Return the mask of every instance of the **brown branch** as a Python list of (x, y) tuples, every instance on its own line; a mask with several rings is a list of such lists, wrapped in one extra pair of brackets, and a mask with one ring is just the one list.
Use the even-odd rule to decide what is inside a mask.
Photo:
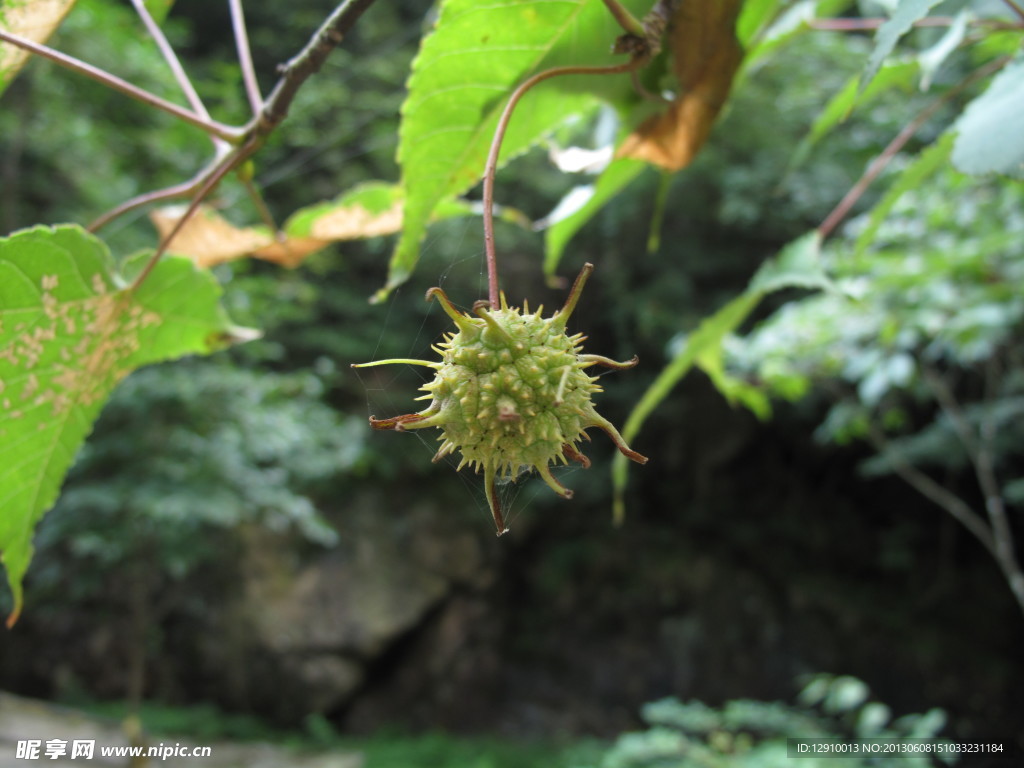
[(321, 26), (301, 52), (279, 68), (281, 76), (259, 114), (251, 126), (251, 130), (261, 136), (266, 136), (286, 117), (291, 104), (300, 87), (313, 74), (319, 71), (330, 52), (339, 44), (365, 10), (372, 4), (375, 0), (347, 0), (338, 6)]
[(247, 33), (241, 0), (229, 0), (233, 32), (245, 89), (253, 116), (258, 115), (263, 106), (263, 99), (256, 76)]
[(1013, 0), (1003, 0), (1017, 16), (1024, 20), (1024, 7), (1023, 7)]
[(141, 194), (124, 202), (97, 218), (87, 226), (87, 230), (94, 233), (118, 217), (136, 209), (152, 203), (184, 197), (198, 190), (210, 169), (204, 168), (202, 172), (189, 181), (154, 191)]
[(61, 52), (5, 31), (0, 30), (0, 41), (11, 44), (54, 62), (72, 71), (90, 78), (130, 97), (168, 113), (198, 128), (211, 135), (232, 143), (238, 143), (240, 136), (240, 131), (215, 121), (209, 120), (194, 112), (159, 97), (114, 75)]
[(940, 108), (958, 95), (965, 89), (977, 81), (992, 74), (1008, 64), (1012, 57), (1004, 56), (973, 72), (944, 94), (926, 107), (910, 122), (870, 164), (862, 176), (847, 193), (817, 229), (822, 238), (827, 238), (842, 221), (868, 188), (887, 166), (896, 155), (916, 133)]
[(993, 556), (998, 559), (995, 542), (992, 533), (982, 517), (972, 510), (970, 506), (959, 497), (913, 466), (876, 426), (872, 422), (869, 426), (869, 439), (876, 450), (887, 455), (897, 475), (925, 497), (948, 512), (977, 538)]
[(211, 116), (195, 89), (190, 79), (185, 72), (173, 48), (148, 10), (142, 0), (132, 0), (132, 4), (147, 30), (157, 46), (184, 95), (195, 113), (207, 120), (211, 120)]
[(201, 204), (226, 175), (243, 163), (258, 150), (262, 143), (260, 137), (252, 136), (241, 146), (236, 148), (213, 166), (194, 195), (187, 209), (162, 240), (158, 247), (130, 286), (131, 291), (136, 292), (153, 270), (168, 248), (173, 239), (195, 213)]
[(221, 145), (212, 161), (191, 179), (185, 182), (154, 191), (141, 194), (126, 201), (100, 216), (88, 225), (87, 230), (94, 233), (118, 217), (138, 208), (154, 203), (173, 199), (186, 197), (198, 191), (214, 172), (215, 173), (227, 156), (234, 150)]
[[(975, 432), (954, 394), (940, 374), (932, 368), (924, 367), (923, 378), (945, 414), (949, 418), (969, 457), (978, 483), (984, 497), (993, 543), (991, 551), (1022, 610), (1024, 610), (1024, 574), (1016, 558), (1014, 536), (1006, 511), (1005, 504), (995, 470), (993, 443), (994, 439), (994, 422), (990, 416), (983, 416), (979, 429)], [(992, 369), (990, 364), (986, 371), (987, 384), (991, 385)]]
[[(809, 28), (822, 31), (857, 31), (876, 30), (888, 21), (888, 18), (831, 18), (829, 19), (811, 19), (806, 22)], [(936, 17), (925, 17), (914, 22), (913, 27), (947, 27), (953, 24), (955, 18), (948, 16), (938, 16)]]
[(132, 284), (131, 290), (136, 291), (153, 270), (175, 236), (195, 213), (203, 201), (225, 176), (248, 160), (262, 145), (265, 139), (287, 115), (290, 105), (298, 91), (311, 75), (319, 71), (330, 52), (336, 47), (358, 19), (374, 0), (345, 0), (325, 21), (304, 48), (281, 69), (281, 77), (260, 111), (245, 129), (243, 142), (224, 156), (215, 160), (213, 164), (199, 176), (201, 181), (187, 209), (161, 243)]

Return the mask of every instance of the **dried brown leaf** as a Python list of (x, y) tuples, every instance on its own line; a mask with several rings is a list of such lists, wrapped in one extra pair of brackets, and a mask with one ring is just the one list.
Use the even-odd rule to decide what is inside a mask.
[[(181, 228), (167, 246), (168, 251), (188, 256), (202, 267), (209, 267), (247, 255), (274, 242), (273, 236), (264, 231), (251, 228), (237, 228), (210, 208), (202, 206)], [(155, 210), (150, 213), (150, 218), (157, 230), (162, 242), (178, 223), (185, 211), (184, 206), (172, 206)]]
[[(264, 227), (237, 228), (208, 206), (202, 206), (174, 237), (167, 250), (188, 256), (201, 266), (206, 267), (248, 256), (274, 262), (287, 267), (296, 267), (310, 255), (335, 242), (390, 235), (400, 231), (403, 221), (403, 207), (399, 189), (395, 185), (373, 182), (355, 188), (336, 200), (319, 203), (296, 212), (276, 236)], [(150, 217), (161, 239), (166, 238), (184, 214), (186, 206), (163, 207), (150, 213)], [(472, 207), (462, 202), (450, 202), (439, 207), (434, 218), (472, 214)]]
[(667, 111), (646, 120), (627, 138), (619, 149), (618, 156), (640, 159), (672, 171), (677, 171), (687, 166), (705, 142), (717, 117), (728, 97), (733, 80), (743, 58), (743, 51), (735, 35), (735, 25), (743, 0), (685, 0), (679, 6), (672, 19), (668, 39), (672, 57), (672, 70), (679, 83), (679, 94)]
[(292, 268), (298, 267), (307, 257), (329, 245), (331, 241), (314, 238), (283, 237), (252, 252), (252, 256), (263, 260), (273, 262), (285, 267)]
[[(240, 228), (233, 225), (209, 207), (201, 206), (194, 216), (180, 229), (168, 246), (167, 250), (187, 256), (203, 267), (208, 267), (247, 256), (251, 256), (291, 267), (297, 266), (310, 254), (326, 246), (328, 241), (314, 238), (276, 238), (264, 228)], [(166, 238), (184, 213), (184, 206), (172, 206), (152, 211), (149, 216), (161, 239)]]

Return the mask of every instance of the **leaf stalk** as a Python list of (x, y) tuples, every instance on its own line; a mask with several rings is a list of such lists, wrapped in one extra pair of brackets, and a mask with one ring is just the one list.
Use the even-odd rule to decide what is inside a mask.
[(568, 66), (552, 68), (534, 75), (518, 86), (510, 97), (499, 119), (485, 165), (483, 180), (483, 218), (485, 249), (488, 277), (488, 295), (491, 306), (495, 307), (500, 306), (500, 292), (494, 238), (494, 185), (501, 146), (512, 115), (521, 98), (534, 86), (553, 77), (576, 75), (610, 75), (629, 72), (643, 65), (647, 59), (638, 56), (625, 63), (605, 67), (585, 66)]

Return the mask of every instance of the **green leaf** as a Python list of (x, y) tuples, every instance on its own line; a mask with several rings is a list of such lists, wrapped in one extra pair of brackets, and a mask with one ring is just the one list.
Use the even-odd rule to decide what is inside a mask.
[(767, 420), (771, 415), (770, 397), (760, 388), (726, 372), (722, 346), (719, 344), (709, 349), (697, 359), (697, 364), (708, 377), (719, 392), (733, 407), (738, 403), (749, 409), (759, 420)]
[[(821, 236), (815, 230), (790, 243), (773, 259), (765, 263), (754, 276), (746, 290), (701, 323), (697, 330), (688, 336), (674, 357), (641, 397), (627, 419), (621, 434), (628, 444), (661, 402), (695, 365), (705, 370), (715, 384), (724, 386), (723, 394), (731, 400), (738, 400), (759, 415), (767, 414), (768, 399), (751, 394), (750, 389), (725, 374), (722, 364), (722, 344), (746, 319), (766, 294), (784, 288), (832, 289), (832, 284), (820, 265)], [(620, 522), (624, 517), (624, 493), (628, 477), (628, 469), (624, 456), (616, 455), (612, 470), (615, 520)]]
[(765, 262), (751, 280), (746, 293), (757, 293), (759, 298), (769, 293), (785, 288), (799, 288), (821, 290), (835, 290), (835, 286), (823, 270), (820, 260), (821, 237), (817, 230), (813, 230), (785, 246), (776, 257)]
[[(0, 29), (38, 43), (44, 43), (71, 10), (76, 0), (0, 0)], [(20, 70), (31, 54), (23, 49), (9, 44), (0, 43), (0, 95)]]
[(862, 90), (868, 86), (880, 69), (884, 60), (891, 54), (899, 40), (912, 28), (915, 23), (926, 16), (934, 6), (943, 0), (900, 0), (894, 15), (878, 29), (875, 39), (875, 46), (869, 58), (860, 86)]
[(957, 14), (949, 28), (940, 39), (933, 46), (919, 54), (917, 58), (920, 64), (922, 73), (921, 84), (921, 90), (928, 90), (933, 82), (935, 75), (951, 54), (958, 48), (965, 38), (970, 22), (973, 18), (973, 14), (967, 9), (963, 9)]
[[(36, 523), (55, 501), (62, 481), (110, 393), (121, 379), (142, 365), (196, 353), (207, 354), (245, 336), (243, 330), (233, 327), (218, 303), (220, 288), (212, 276), (184, 258), (164, 258), (134, 294), (114, 269), (113, 259), (103, 243), (74, 224), (54, 228), (36, 227), (0, 240), (0, 551), (14, 599), (13, 622), (22, 607), (22, 581), (32, 555), (31, 537)], [(127, 265), (126, 274), (136, 274), (149, 256), (142, 254)]]
[[(419, 246), (438, 201), (463, 193), (479, 181), (499, 116), (511, 92), (530, 75), (560, 64), (603, 65), (624, 61), (610, 53), (610, 47), (621, 32), (603, 4), (586, 0), (536, 3), (523, 0), (507, 0), (484, 4), (471, 0), (444, 0), (434, 32), (425, 38), (416, 58), (402, 110), (398, 156), (405, 196), (403, 233), (391, 260), (387, 285), (377, 295), (378, 300), (409, 277), (418, 260)], [(511, 120), (499, 160), (499, 166), (530, 147), (545, 134), (570, 117), (595, 106), (595, 90), (607, 96), (610, 88), (629, 88), (628, 75), (554, 78), (527, 93)], [(630, 0), (623, 4), (641, 15), (646, 9), (644, 2)]]
[(836, 126), (845, 121), (856, 107), (868, 104), (892, 89), (897, 88), (907, 90), (911, 87), (920, 68), (917, 60), (886, 62), (871, 83), (864, 89), (860, 88), (860, 75), (853, 76), (816, 117), (809, 133), (798, 146), (790, 163), (791, 168), (801, 165), (806, 160), (814, 146), (832, 131)]
[(969, 103), (954, 126), (958, 134), (952, 152), (952, 164), (962, 172), (977, 175), (994, 172), (1020, 178), (1024, 178), (1024, 120), (1024, 60), (1018, 60), (1009, 65), (994, 78), (986, 91)]
[(863, 254), (872, 244), (882, 223), (898, 201), (905, 193), (918, 189), (929, 179), (945, 167), (953, 147), (953, 133), (947, 133), (926, 149), (908, 166), (900, 174), (897, 180), (870, 212), (867, 225), (858, 236), (855, 246), (855, 252), (859, 255)]
[[(578, 204), (562, 215), (555, 214), (549, 218), (549, 225), (546, 230), (544, 271), (547, 276), (553, 276), (570, 239), (605, 206), (610, 200), (633, 181), (648, 166), (642, 161), (627, 159), (621, 159), (612, 162), (602, 173), (595, 183), (586, 188), (576, 188), (569, 194), (578, 196)], [(559, 205), (560, 209), (569, 198), (566, 197)]]
[(158, 24), (162, 24), (165, 20), (171, 9), (175, 0), (144, 0), (144, 5), (154, 19)]
[[(747, 49), (739, 77), (741, 78), (761, 66), (772, 53), (795, 37), (810, 30), (809, 22), (815, 19), (825, 18), (841, 14), (854, 3), (849, 0), (801, 0), (785, 8), (766, 29), (751, 31), (748, 26), (754, 22), (748, 17), (746, 4), (738, 23), (737, 36)], [(743, 38), (753, 35), (750, 47)], [(749, 13), (757, 13), (753, 8)]]
[(400, 185), (383, 182), (368, 182), (354, 187), (333, 200), (320, 202), (298, 210), (290, 216), (282, 228), (287, 235), (295, 237), (321, 237), (325, 239), (336, 239), (318, 232), (333, 220), (340, 219), (355, 226), (347, 227), (365, 237), (370, 230), (376, 234), (388, 234), (398, 231), (401, 219), (402, 191)]
[(736, 36), (738, 41), (743, 48), (748, 48), (756, 35), (770, 23), (784, 7), (782, 0), (747, 0), (744, 4), (736, 24)]

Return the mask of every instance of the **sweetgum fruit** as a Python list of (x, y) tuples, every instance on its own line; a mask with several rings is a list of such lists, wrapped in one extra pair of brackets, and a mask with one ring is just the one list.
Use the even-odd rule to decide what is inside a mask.
[(499, 535), (507, 531), (496, 490), (498, 478), (514, 478), (532, 469), (557, 493), (567, 499), (574, 494), (558, 482), (550, 472), (552, 463), (574, 460), (586, 467), (591, 463), (579, 450), (579, 440), (588, 439), (586, 429), (596, 426), (606, 432), (624, 455), (642, 464), (648, 459), (629, 448), (616, 428), (595, 410), (591, 397), (602, 390), (586, 369), (598, 365), (622, 370), (636, 365), (636, 358), (621, 364), (601, 356), (582, 353), (583, 334), (568, 335), (565, 327), (593, 267), (588, 262), (576, 280), (564, 307), (550, 317), (506, 305), (503, 295), (498, 310), (483, 301), (475, 303), (472, 315), (459, 312), (439, 287), (428, 290), (427, 299), (437, 297), (458, 328), (434, 349), (441, 357), (440, 361), (398, 359), (377, 361), (356, 367), (401, 363), (424, 365), (435, 370), (434, 380), (421, 387), (430, 403), (424, 411), (385, 419), (369, 418), (374, 429), (399, 431), (435, 427), (442, 431), (435, 461), (455, 452), (462, 454), (458, 469), (468, 464), (483, 474), (489, 504)]

